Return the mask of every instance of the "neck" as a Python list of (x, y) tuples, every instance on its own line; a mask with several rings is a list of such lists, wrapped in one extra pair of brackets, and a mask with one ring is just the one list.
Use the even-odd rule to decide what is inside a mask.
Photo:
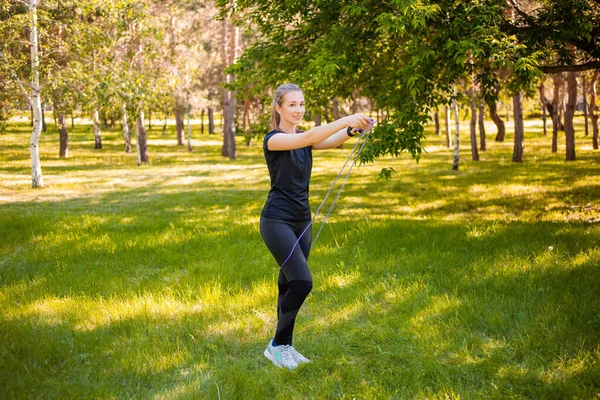
[(296, 133), (296, 125), (292, 124), (289, 123), (285, 121), (281, 121), (279, 125), (279, 128), (282, 132), (287, 133)]

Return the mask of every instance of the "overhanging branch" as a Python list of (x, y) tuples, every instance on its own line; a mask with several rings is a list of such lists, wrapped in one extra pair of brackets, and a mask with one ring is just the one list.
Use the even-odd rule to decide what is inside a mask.
[(554, 66), (539, 66), (541, 71), (548, 74), (565, 72), (568, 71), (575, 71), (573, 72), (592, 70), (600, 69), (600, 61), (594, 61), (583, 64)]

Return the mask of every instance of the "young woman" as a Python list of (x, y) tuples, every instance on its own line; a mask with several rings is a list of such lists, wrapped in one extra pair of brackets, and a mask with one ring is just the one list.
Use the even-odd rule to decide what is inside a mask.
[[(285, 84), (278, 87), (274, 95), (272, 106), (272, 130), (264, 137), (263, 148), (271, 180), (271, 188), (265, 205), (261, 213), (260, 226), (261, 236), (280, 267), (278, 279), (278, 300), (277, 304), (278, 320), (275, 336), (269, 343), (263, 354), (276, 365), (293, 370), (301, 363), (310, 362), (292, 346), (292, 337), (296, 315), (312, 288), (312, 278), (307, 262), (311, 245), (312, 231), (310, 226), (311, 212), (309, 205), (309, 187), (312, 165), (312, 150), (329, 149), (337, 147), (352, 137), (357, 129), (367, 130), (371, 121), (366, 115), (356, 114), (339, 119), (331, 123), (313, 128), (305, 132), (298, 131), (296, 127), (302, 120), (305, 110), (304, 94), (298, 86), (291, 84)], [(294, 247), (301, 235), (299, 243)]]

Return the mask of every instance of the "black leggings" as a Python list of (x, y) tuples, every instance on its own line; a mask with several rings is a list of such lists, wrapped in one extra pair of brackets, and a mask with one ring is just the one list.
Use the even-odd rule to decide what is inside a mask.
[[(307, 264), (312, 237), (312, 227), (305, 228), (310, 224), (310, 221), (296, 222), (289, 222), (277, 219), (261, 217), (260, 222), (260, 231), (264, 242), (280, 266), (287, 260), (279, 272), (278, 281), (278, 287), (279, 291), (277, 307), (278, 317), (278, 323), (274, 340), (277, 345), (291, 345), (295, 320), (299, 310), (312, 288), (312, 277)], [(291, 251), (299, 237), (306, 228), (306, 230), (290, 257)]]

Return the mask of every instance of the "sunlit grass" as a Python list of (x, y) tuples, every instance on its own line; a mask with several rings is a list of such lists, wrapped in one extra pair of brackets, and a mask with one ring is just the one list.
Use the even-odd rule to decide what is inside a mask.
[[(493, 142), (493, 126), (488, 124), (488, 151), (480, 153), (481, 161), (471, 162), (467, 136), (463, 136), (460, 171), (451, 171), (451, 154), (440, 137), (430, 135), (423, 158), (418, 164), (408, 157), (388, 158), (355, 169), (310, 257), (315, 287), (299, 317), (294, 344), (313, 361), (293, 373), (277, 369), (261, 355), (274, 327), (277, 268), (258, 234), (259, 215), (270, 184), (260, 144), (238, 145), (238, 161), (220, 157), (221, 136), (194, 135), (192, 152), (176, 144), (172, 125), (167, 136), (158, 129), (150, 132), (150, 165), (137, 167), (135, 153), (125, 155), (119, 130), (104, 132), (104, 150), (94, 150), (91, 126), (82, 125), (71, 131), (70, 158), (58, 159), (58, 135), (54, 126), (40, 140), (45, 189), (31, 190), (27, 124), (14, 124), (0, 141), (0, 398), (597, 398), (600, 388), (600, 228), (600, 153), (591, 149), (591, 139), (577, 134), (578, 161), (565, 163), (563, 136), (558, 154), (550, 153), (550, 138), (542, 136), (539, 122), (527, 120), (525, 163), (513, 164), (511, 135), (504, 144)], [(315, 152), (311, 200), (314, 211), (349, 153), (346, 149)], [(397, 171), (392, 181), (377, 182), (378, 170), (391, 166)]]

